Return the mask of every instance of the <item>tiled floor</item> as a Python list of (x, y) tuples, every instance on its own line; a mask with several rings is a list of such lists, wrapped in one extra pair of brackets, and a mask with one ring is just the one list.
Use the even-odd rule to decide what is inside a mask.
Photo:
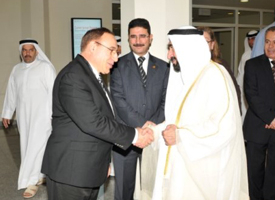
[[(20, 153), (19, 138), (19, 134), (16, 127), (11, 127), (7, 129), (3, 129), (0, 125), (0, 200), (21, 200), (23, 199), (22, 195), (24, 190), (17, 190), (17, 183), (18, 173), (20, 165)], [(113, 200), (114, 182), (114, 177), (110, 177), (104, 186), (105, 190), (103, 197), (100, 198), (100, 200)], [(47, 200), (46, 185), (41, 185), (36, 195), (30, 200)]]

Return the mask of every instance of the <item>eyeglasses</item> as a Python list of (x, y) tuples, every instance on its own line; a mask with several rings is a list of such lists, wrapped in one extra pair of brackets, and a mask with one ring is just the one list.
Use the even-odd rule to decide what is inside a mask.
[(141, 34), (139, 35), (130, 35), (130, 39), (134, 40), (138, 38), (140, 39), (144, 39), (150, 36), (145, 34)]
[(109, 50), (111, 51), (109, 52), (113, 55), (111, 56), (118, 56), (117, 49), (113, 49), (106, 46), (96, 41), (96, 43), (104, 47)]

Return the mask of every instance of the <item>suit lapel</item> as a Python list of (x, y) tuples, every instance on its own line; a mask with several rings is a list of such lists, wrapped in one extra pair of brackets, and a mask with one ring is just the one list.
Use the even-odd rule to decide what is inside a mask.
[[(157, 67), (156, 62), (154, 58), (154, 57), (149, 54), (149, 60), (147, 68), (147, 84), (151, 82), (154, 76), (157, 73), (158, 69), (158, 65)], [(132, 52), (130, 53), (129, 53), (127, 61), (127, 67), (129, 67), (132, 72), (138, 79), (142, 84), (142, 81), (140, 73), (138, 67), (138, 65), (134, 56)]]
[(267, 84), (268, 88), (270, 85), (270, 87), (269, 91), (275, 94), (275, 85), (273, 76), (270, 62), (268, 58), (264, 55), (262, 60), (263, 64), (262, 63), (263, 78), (268, 82)]
[(149, 53), (149, 59), (147, 71), (147, 84), (151, 84), (150, 83), (153, 79), (153, 78), (157, 72), (159, 67), (156, 64), (154, 57), (152, 57)]
[(127, 62), (127, 66), (137, 78), (142, 83), (141, 77), (138, 67), (138, 65), (134, 56), (132, 52), (128, 54)]

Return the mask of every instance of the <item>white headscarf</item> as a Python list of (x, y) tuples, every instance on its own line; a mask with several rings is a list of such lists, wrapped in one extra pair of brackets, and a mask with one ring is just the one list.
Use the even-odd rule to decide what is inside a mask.
[(34, 45), (35, 48), (38, 53), (35, 59), (38, 59), (46, 62), (55, 70), (54, 66), (53, 65), (45, 54), (41, 49), (39, 46), (37, 41), (33, 39), (29, 38), (24, 39), (19, 42), (20, 46), (19, 44), (19, 49), (20, 55), (22, 59), (22, 62), (24, 62), (23, 58), (22, 57), (22, 46), (26, 44), (29, 44)]
[(249, 57), (250, 59), (251, 49), (248, 42), (248, 38), (251, 38), (256, 37), (259, 31), (253, 30), (249, 31), (246, 35), (246, 37), (244, 41), (244, 47), (245, 51), (244, 49), (244, 54), (249, 54)]
[(244, 70), (246, 61), (251, 58), (251, 54), (252, 50), (249, 45), (248, 40), (248, 38), (256, 37), (259, 31), (253, 30), (252, 30), (247, 33), (245, 38), (244, 41), (244, 49), (245, 49), (240, 61), (238, 68), (238, 74), (236, 78), (236, 79), (241, 91), (241, 102), (242, 116), (242, 120), (244, 120), (245, 116), (248, 106), (244, 93), (243, 80), (244, 82)]
[[(165, 114), (167, 123), (175, 123), (173, 111), (177, 108), (188, 90), (199, 74), (202, 70), (211, 60), (211, 56), (208, 45), (203, 35), (203, 32), (198, 30), (191, 26), (185, 26), (178, 29), (174, 29), (169, 32), (168, 36), (172, 44), (176, 54), (178, 61), (180, 65), (180, 72), (175, 72), (172, 65), (171, 63), (166, 99)], [(186, 31), (180, 31), (184, 29)]]
[(115, 36), (116, 42), (117, 40), (117, 45), (121, 46), (121, 37), (119, 36)]

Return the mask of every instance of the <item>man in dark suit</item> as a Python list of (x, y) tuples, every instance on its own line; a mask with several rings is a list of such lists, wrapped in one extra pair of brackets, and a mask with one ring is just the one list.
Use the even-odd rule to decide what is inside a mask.
[(55, 82), (53, 92), (53, 130), (47, 144), (42, 167), (42, 172), (47, 175), (47, 187), (49, 200), (95, 200), (97, 197), (99, 186), (103, 184), (107, 177), (110, 160), (110, 154), (113, 144), (123, 149), (127, 149), (132, 143), (140, 147), (146, 146), (153, 138), (149, 130), (137, 128), (135, 129), (131, 127), (119, 124), (114, 118), (115, 112), (109, 95), (107, 91), (98, 79), (104, 74), (108, 74), (117, 58), (117, 44), (112, 32), (105, 28), (89, 30), (82, 38), (81, 47), (81, 53), (60, 72)]
[(247, 154), (248, 170), (249, 186), (250, 200), (275, 200), (275, 121), (275, 84), (274, 82), (275, 70), (272, 63), (275, 58), (275, 27), (272, 27), (267, 30), (265, 36), (265, 54), (256, 57), (247, 61), (245, 66), (244, 85), (244, 90), (249, 107), (244, 122), (244, 136), (247, 141)]
[[(114, 101), (114, 105), (117, 111), (117, 120), (121, 123), (132, 127), (143, 126), (147, 120), (158, 124), (164, 122), (164, 107), (169, 70), (167, 63), (151, 55), (148, 51), (153, 39), (150, 28), (149, 22), (145, 19), (138, 18), (130, 21), (128, 28), (128, 39), (130, 47), (132, 51), (119, 59), (118, 63), (111, 73), (111, 80), (110, 84), (111, 92)], [(135, 182), (137, 158), (141, 156), (141, 149), (132, 146), (125, 151), (124, 151), (115, 147), (113, 156), (115, 173), (115, 200), (132, 200), (135, 186)]]

